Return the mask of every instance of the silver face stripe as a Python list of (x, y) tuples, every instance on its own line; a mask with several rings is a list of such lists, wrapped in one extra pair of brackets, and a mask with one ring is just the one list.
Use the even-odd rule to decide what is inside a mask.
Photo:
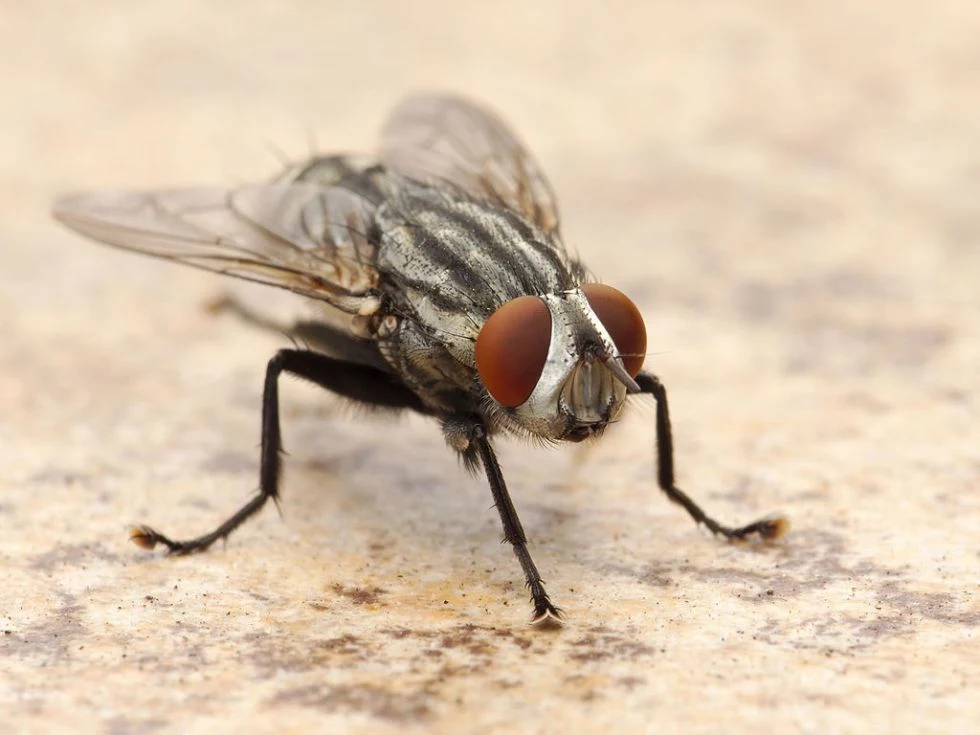
[(581, 289), (576, 288), (557, 295), (551, 294), (541, 296), (552, 316), (551, 342), (541, 377), (527, 401), (513, 411), (520, 424), (543, 435), (561, 438), (575, 426), (601, 423), (615, 417), (621, 411), (628, 389), (600, 360), (587, 361), (582, 359), (581, 346), (584, 341), (592, 341), (613, 360), (620, 360), (618, 351), (608, 332), (599, 320)]

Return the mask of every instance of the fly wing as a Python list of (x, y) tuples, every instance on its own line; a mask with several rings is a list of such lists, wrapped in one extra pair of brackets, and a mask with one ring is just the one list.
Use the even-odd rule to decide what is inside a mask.
[(407, 99), (393, 110), (382, 132), (381, 160), (394, 172), (423, 183), (447, 182), (476, 200), (483, 200), (509, 208), (537, 224), (560, 248), (558, 211), (553, 192), (535, 161), (501, 119), (488, 110), (457, 96), (422, 95)]
[(52, 215), (72, 230), (105, 244), (284, 289), (328, 303), (349, 313), (357, 313), (368, 291), (377, 285), (378, 277), (374, 264), (374, 247), (368, 235), (372, 226), (374, 205), (362, 197), (344, 188), (296, 182), (248, 186), (235, 189), (201, 188), (132, 192), (95, 192), (67, 196), (56, 203)]

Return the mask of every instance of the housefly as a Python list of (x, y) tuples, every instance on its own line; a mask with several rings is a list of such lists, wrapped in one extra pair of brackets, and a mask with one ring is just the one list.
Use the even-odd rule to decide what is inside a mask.
[(270, 183), (236, 187), (86, 193), (64, 197), (54, 206), (54, 216), (76, 232), (109, 245), (295, 292), (322, 305), (322, 320), (296, 322), (286, 330), (309, 347), (278, 350), (267, 365), (262, 403), (259, 493), (211, 533), (179, 542), (144, 525), (132, 531), (133, 540), (146, 549), (161, 544), (175, 555), (201, 551), (227, 536), (271, 500), (278, 502), (282, 451), (278, 394), (279, 375), (290, 373), (364, 406), (409, 410), (437, 419), (447, 442), (471, 472), (484, 471), (505, 533), (520, 563), (534, 607), (533, 622), (561, 618), (544, 587), (490, 440), (496, 434), (512, 434), (549, 443), (595, 438), (621, 414), (629, 394), (651, 394), (656, 401), (656, 436), (659, 487), (699, 523), (726, 539), (778, 538), (788, 526), (783, 518), (766, 518), (738, 528), (717, 523), (675, 485), (672, 439), (665, 387), (655, 375), (641, 370), (646, 348), (646, 330), (638, 307), (622, 292), (596, 281), (562, 243), (555, 196), (534, 160), (504, 123), (484, 107), (453, 96), (424, 95), (405, 100), (386, 120), (378, 157), (317, 156), (291, 166)]

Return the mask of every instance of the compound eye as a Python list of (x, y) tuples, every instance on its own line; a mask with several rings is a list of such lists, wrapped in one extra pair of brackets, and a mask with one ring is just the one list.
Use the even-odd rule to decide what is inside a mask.
[(582, 289), (593, 310), (611, 337), (623, 359), (624, 367), (631, 377), (635, 377), (642, 367), (646, 350), (646, 332), (644, 322), (638, 308), (626, 295), (614, 288), (603, 284), (583, 284)]
[(475, 351), (476, 367), (482, 381), (493, 398), (503, 406), (512, 408), (526, 402), (540, 379), (550, 346), (551, 336), (551, 313), (540, 297), (522, 296), (505, 303), (493, 313), (483, 326), (476, 340)]

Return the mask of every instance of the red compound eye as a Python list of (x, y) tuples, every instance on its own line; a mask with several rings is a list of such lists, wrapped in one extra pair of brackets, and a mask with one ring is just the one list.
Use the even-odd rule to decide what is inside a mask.
[(522, 296), (507, 302), (493, 313), (483, 326), (476, 340), (475, 355), (477, 370), (490, 395), (503, 406), (513, 408), (525, 402), (539, 381), (549, 350), (551, 338), (551, 313), (540, 297)]
[(626, 295), (614, 288), (603, 284), (583, 284), (582, 289), (590, 305), (609, 334), (623, 358), (624, 368), (632, 377), (636, 376), (642, 367), (646, 350), (646, 331), (642, 317), (637, 307)]

